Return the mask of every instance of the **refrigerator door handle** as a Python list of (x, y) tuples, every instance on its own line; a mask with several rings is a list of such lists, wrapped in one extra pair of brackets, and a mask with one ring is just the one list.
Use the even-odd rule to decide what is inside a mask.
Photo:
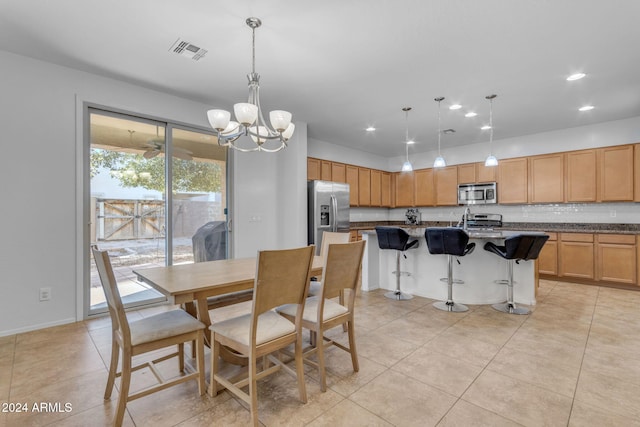
[(337, 232), (337, 216), (338, 212), (337, 205), (337, 201), (336, 196), (332, 194), (330, 200), (331, 198), (331, 212), (332, 216), (331, 221), (331, 231), (336, 232)]

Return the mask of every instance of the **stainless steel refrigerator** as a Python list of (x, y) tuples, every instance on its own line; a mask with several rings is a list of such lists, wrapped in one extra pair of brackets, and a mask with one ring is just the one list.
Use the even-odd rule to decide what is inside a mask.
[(308, 244), (316, 244), (316, 254), (319, 255), (322, 238), (323, 231), (336, 232), (349, 232), (349, 185), (345, 183), (341, 183), (326, 181), (315, 180), (308, 182)]

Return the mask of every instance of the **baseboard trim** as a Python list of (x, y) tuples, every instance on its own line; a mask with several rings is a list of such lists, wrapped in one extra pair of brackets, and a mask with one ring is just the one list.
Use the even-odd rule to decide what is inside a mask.
[(76, 322), (76, 318), (69, 318), (56, 321), (38, 324), (31, 325), (21, 328), (10, 330), (0, 331), (0, 337), (8, 336), (32, 331), (62, 325)]

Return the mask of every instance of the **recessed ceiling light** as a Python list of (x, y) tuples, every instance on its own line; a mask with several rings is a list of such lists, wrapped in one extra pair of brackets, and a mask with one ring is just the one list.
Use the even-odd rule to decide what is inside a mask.
[(473, 112), (467, 112), (465, 115), (465, 117), (469, 118), (477, 116), (477, 113)]
[(481, 130), (487, 130), (491, 129), (491, 126), (487, 125), (485, 125), (481, 127)]
[(450, 110), (457, 110), (463, 107), (461, 106), (463, 105), (458, 104), (454, 104), (449, 107)]
[(412, 139), (409, 140), (405, 142), (407, 143), (405, 144), (410, 145), (415, 144), (415, 141)]
[(376, 128), (372, 126), (370, 126), (365, 129), (368, 132), (372, 132), (376, 130)]
[(581, 79), (585, 77), (587, 75), (584, 73), (576, 73), (571, 75), (566, 78), (567, 81), (573, 81)]
[(586, 105), (584, 106), (579, 108), (579, 111), (589, 111), (595, 108), (593, 105)]

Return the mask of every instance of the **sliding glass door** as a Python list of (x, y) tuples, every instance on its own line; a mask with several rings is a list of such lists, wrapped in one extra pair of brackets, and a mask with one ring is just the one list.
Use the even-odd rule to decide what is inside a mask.
[[(108, 250), (125, 307), (131, 307), (164, 301), (164, 297), (149, 286), (136, 280), (132, 270), (148, 267), (227, 258), (226, 191), (227, 151), (215, 143), (215, 137), (204, 132), (170, 123), (151, 120), (89, 108), (88, 112), (89, 130), (89, 193), (87, 209), (90, 225), (89, 243)], [(90, 251), (87, 246), (89, 279), (87, 284), (89, 297), (88, 315), (106, 312), (105, 299)]]

